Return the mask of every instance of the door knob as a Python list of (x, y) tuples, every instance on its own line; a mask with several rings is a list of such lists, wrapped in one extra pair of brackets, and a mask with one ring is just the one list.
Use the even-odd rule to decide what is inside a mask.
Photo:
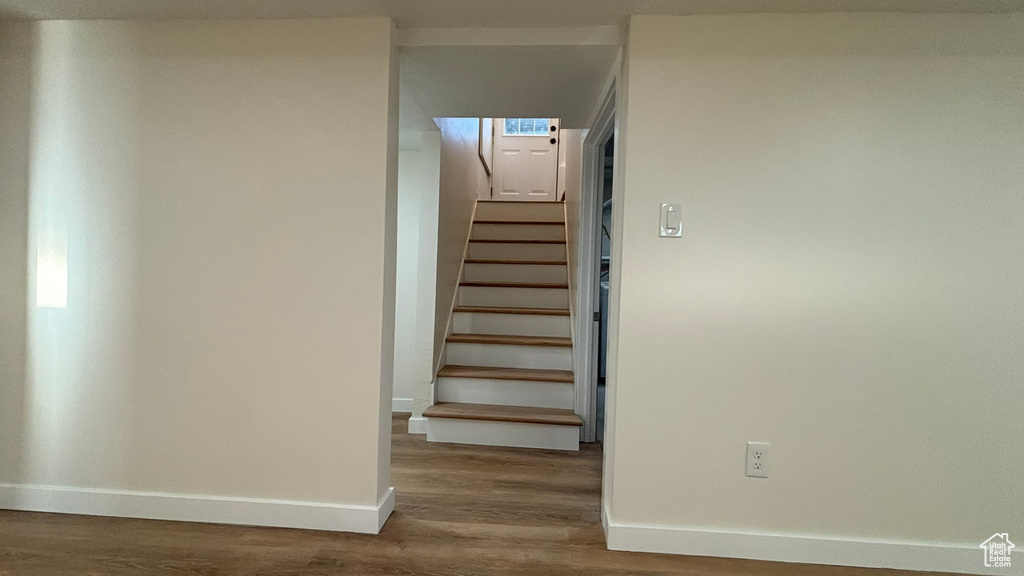
[(551, 138), (550, 141), (551, 144), (556, 144), (557, 140), (555, 138)]

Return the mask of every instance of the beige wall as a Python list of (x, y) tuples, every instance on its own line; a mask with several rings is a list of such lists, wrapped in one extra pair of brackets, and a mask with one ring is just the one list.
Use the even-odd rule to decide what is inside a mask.
[(476, 199), (489, 197), (489, 184), (488, 177), (479, 156), (479, 118), (438, 118), (437, 123), (441, 131), (441, 155), (436, 287), (436, 308), (434, 342), (434, 366), (438, 366), (446, 337), (466, 244), (469, 235)]
[(29, 170), (29, 151), (27, 145), (31, 128), (31, 88), (33, 27), (30, 23), (0, 22), (0, 483), (12, 471), (20, 468), (23, 433), (24, 388), (26, 348), (28, 202)]
[[(628, 59), (628, 127), (621, 215), (618, 327), (615, 373), (610, 509), (614, 522), (698, 529), (926, 541), (968, 546), (967, 555), (995, 531), (1024, 534), (1023, 420), (1024, 232), (1024, 20), (1021, 16), (838, 14), (632, 18)], [(744, 443), (755, 439), (773, 443), (770, 479), (744, 478)], [(682, 202), (684, 237), (680, 240), (657, 237), (659, 203)]]
[[(384, 18), (359, 20), (120, 22), (47, 22), (35, 24), (35, 85), (30, 142), (21, 144), (31, 151), (29, 255), (53, 229), (67, 235), (69, 292), (67, 309), (28, 309), (29, 354), (20, 465), (1, 469), (0, 482), (374, 506), (386, 490), (389, 448), (397, 158), (397, 99), (391, 22)], [(18, 184), (5, 177), (3, 199), (7, 199)]]
[[(387, 46), (386, 109), (383, 149), (372, 147), (383, 142), (370, 140), (371, 147), (364, 153), (384, 152), (383, 166), (376, 162), (365, 165), (364, 170), (383, 169), (384, 180), (383, 197), (383, 219), (370, 219), (366, 231), (369, 237), (383, 242), (383, 252), (373, 255), (381, 259), (382, 268), (370, 267), (370, 275), (379, 270), (383, 288), (380, 304), (381, 318), (379, 334), (374, 334), (375, 342), (380, 342), (379, 385), (376, 390), (377, 410), (377, 458), (376, 462), (377, 502), (381, 503), (391, 490), (390, 474), (394, 353), (396, 284), (398, 191), (399, 113), (399, 58), (397, 44), (397, 29), (389, 18), (376, 20), (372, 34), (380, 34), (386, 28), (385, 39)], [(368, 123), (380, 122), (380, 115), (373, 115)], [(367, 172), (367, 176), (380, 178), (381, 173)], [(371, 81), (366, 87), (372, 89), (380, 89)], [(369, 281), (371, 285), (378, 278), (372, 275)], [(366, 324), (372, 334), (373, 324)], [(353, 137), (350, 130), (346, 136)]]

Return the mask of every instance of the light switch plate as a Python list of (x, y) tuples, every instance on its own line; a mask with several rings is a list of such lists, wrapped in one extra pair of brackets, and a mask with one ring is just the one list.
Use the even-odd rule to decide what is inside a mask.
[(677, 238), (682, 237), (681, 205), (674, 203), (662, 203), (660, 213), (660, 237)]

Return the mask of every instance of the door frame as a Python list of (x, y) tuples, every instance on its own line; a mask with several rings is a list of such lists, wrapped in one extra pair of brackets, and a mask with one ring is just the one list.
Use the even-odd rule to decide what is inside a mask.
[(613, 78), (608, 88), (583, 144), (582, 190), (580, 198), (578, 284), (576, 288), (577, 313), (574, 322), (575, 344), (574, 371), (577, 384), (575, 403), (577, 412), (584, 422), (581, 432), (581, 442), (596, 442), (599, 323), (593, 319), (598, 307), (600, 264), (601, 220), (603, 185), (604, 148), (606, 143), (616, 132), (616, 84)]

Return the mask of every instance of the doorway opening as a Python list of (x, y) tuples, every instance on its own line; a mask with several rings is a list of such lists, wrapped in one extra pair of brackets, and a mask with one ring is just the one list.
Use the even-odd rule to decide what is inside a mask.
[[(392, 473), (397, 493), (419, 510), (437, 510), (449, 516), (464, 503), (506, 511), (512, 499), (524, 520), (541, 524), (551, 515), (550, 499), (543, 495), (553, 488), (541, 468), (555, 469), (578, 500), (566, 503), (581, 526), (599, 523), (603, 454), (595, 436), (598, 359), (589, 350), (597, 345), (598, 327), (578, 303), (580, 291), (595, 292), (586, 302), (601, 309), (590, 273), (602, 260), (589, 246), (607, 236), (591, 226), (601, 207), (584, 207), (588, 135), (621, 65), (621, 44), (611, 37), (606, 44), (568, 45), (553, 36), (553, 44), (521, 46), (402, 45), (400, 51), (399, 259), (417, 259), (416, 304), (431, 303), (430, 313), (416, 320), (417, 331), (396, 331), (396, 335), (420, 334), (401, 357), (396, 350), (395, 411)], [(494, 471), (536, 463), (538, 472), (511, 479), (484, 469), (469, 471), (451, 456), (495, 463)], [(411, 385), (401, 389), (397, 377), (411, 355), (416, 356)], [(461, 479), (439, 493), (436, 482), (447, 475)], [(578, 357), (595, 360), (584, 375), (577, 370)], [(419, 229), (402, 217), (419, 210)], [(425, 231), (431, 228), (431, 254), (424, 255)], [(586, 314), (586, 337), (580, 334), (580, 316)], [(398, 275), (411, 284), (412, 268)], [(434, 288), (431, 298), (424, 298), (427, 283)], [(420, 251), (406, 245), (418, 240)], [(406, 41), (424, 40), (412, 34)]]
[[(431, 404), (423, 412), (428, 442), (578, 451), (582, 418), (576, 413), (568, 239), (572, 235), (563, 197), (579, 198), (579, 178), (566, 178), (581, 171), (579, 151), (569, 157), (567, 148), (581, 149), (580, 129), (561, 130), (559, 117), (498, 117), (480, 119), (437, 119), (441, 132), (442, 152), (439, 238), (450, 237), (451, 241), (437, 248), (448, 268), (438, 256), (437, 355), (435, 388)], [(572, 192), (567, 187), (567, 180), (575, 183)]]
[[(458, 530), (496, 531), (513, 516), (516, 525), (543, 528), (554, 518), (588, 538), (576, 540), (581, 545), (603, 545), (600, 533), (585, 528), (599, 525), (603, 455), (598, 443), (581, 441), (577, 386), (573, 376), (573, 319), (569, 311), (581, 245), (568, 239), (578, 237), (584, 128), (562, 128), (560, 118), (507, 117), (442, 117), (434, 119), (438, 132), (423, 131), (418, 138), (405, 137), (399, 160), (399, 264), (433, 269), (430, 329), (412, 350), (438, 344), (432, 367), (416, 366), (407, 409), (396, 400), (392, 425), (391, 477), (396, 490), (398, 515), (388, 522), (392, 529), (441, 522)], [(406, 241), (422, 243), (428, 220), (433, 223), (434, 260), (427, 264)], [(396, 391), (402, 366), (409, 362), (396, 345)], [(405, 215), (420, 213), (418, 237)], [(396, 342), (418, 332), (396, 330)], [(438, 167), (424, 172), (424, 164), (432, 161)], [(530, 546), (545, 546), (546, 536)], [(422, 296), (422, 283), (411, 290)], [(429, 203), (432, 214), (422, 215)]]
[[(493, 155), (491, 159), (491, 201), (557, 201), (564, 192), (560, 187), (559, 170), (559, 157), (564, 153), (559, 132), (559, 118), (495, 118), (481, 120), (481, 126), (491, 125), (491, 148)], [(481, 131), (482, 142), (489, 136)]]
[(611, 324), (610, 303), (615, 292), (614, 275), (613, 217), (616, 151), (622, 140), (617, 137), (615, 82), (609, 86), (583, 144), (582, 181), (579, 210), (579, 278), (576, 299), (577, 316), (575, 326), (577, 353), (574, 369), (577, 379), (577, 404), (582, 407), (584, 420), (583, 441), (603, 443), (608, 424), (605, 415), (611, 396), (608, 384), (609, 334), (614, 328)]
[(604, 442), (608, 342), (608, 325), (609, 315), (608, 298), (610, 285), (612, 208), (613, 198), (614, 154), (615, 144), (613, 133), (601, 148), (603, 153), (601, 166), (600, 229), (598, 247), (597, 288), (599, 296), (597, 300), (598, 342), (596, 355), (598, 366), (597, 374), (596, 411), (594, 415), (596, 431), (596, 442)]

